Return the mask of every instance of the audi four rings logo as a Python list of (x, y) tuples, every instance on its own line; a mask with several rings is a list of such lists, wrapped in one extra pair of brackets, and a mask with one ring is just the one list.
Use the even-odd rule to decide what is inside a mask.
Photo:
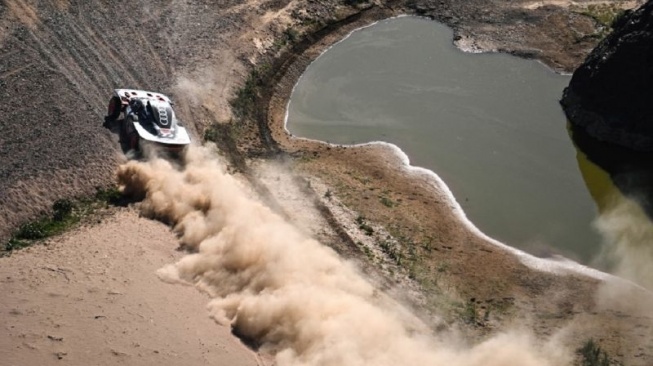
[(164, 107), (160, 107), (159, 106), (158, 111), (160, 118), (160, 124), (163, 126), (167, 126), (169, 122), (168, 120), (168, 116)]

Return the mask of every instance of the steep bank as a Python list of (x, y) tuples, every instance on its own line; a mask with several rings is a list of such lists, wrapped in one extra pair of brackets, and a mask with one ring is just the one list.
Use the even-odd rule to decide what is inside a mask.
[(566, 88), (561, 102), (570, 122), (586, 131), (590, 135), (599, 140), (640, 151), (653, 151), (653, 49), (653, 1), (649, 1), (637, 10), (628, 11), (615, 22), (614, 31), (593, 50), (584, 62), (574, 73), (568, 88)]

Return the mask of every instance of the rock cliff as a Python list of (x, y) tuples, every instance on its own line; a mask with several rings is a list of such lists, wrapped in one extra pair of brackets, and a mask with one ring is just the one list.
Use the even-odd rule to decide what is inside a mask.
[(574, 73), (569, 86), (565, 89), (561, 103), (570, 122), (574, 125), (582, 128), (590, 135), (599, 140), (623, 146), (640, 151), (653, 151), (653, 0), (650, 0), (638, 9), (626, 12), (615, 20), (614, 31), (597, 46)]

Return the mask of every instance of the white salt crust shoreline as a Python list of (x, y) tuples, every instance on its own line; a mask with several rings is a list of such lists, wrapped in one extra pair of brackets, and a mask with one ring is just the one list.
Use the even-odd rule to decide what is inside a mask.
[[(326, 144), (333, 147), (343, 146), (350, 147), (361, 147), (371, 145), (381, 145), (387, 148), (402, 161), (401, 169), (408, 174), (426, 177), (428, 182), (432, 184), (436, 195), (439, 190), (443, 192), (455, 215), (465, 227), (478, 237), (516, 256), (526, 266), (536, 270), (560, 275), (573, 274), (580, 274), (603, 281), (615, 281), (632, 285), (640, 288), (642, 287), (632, 282), (584, 265), (561, 256), (553, 258), (539, 258), (501, 242), (485, 234), (468, 219), (464, 211), (447, 185), (436, 173), (426, 168), (411, 166), (408, 155), (396, 145), (382, 141), (374, 141), (366, 143), (349, 145), (334, 144), (323, 141), (295, 136), (287, 128), (290, 100), (290, 97), (286, 105), (283, 126), (285, 132), (291, 139), (308, 141)], [(293, 94), (303, 75), (314, 62), (333, 47), (349, 38), (355, 32), (373, 26), (382, 21), (410, 16), (412, 15), (401, 15), (374, 22), (368, 25), (354, 29), (343, 38), (325, 49), (307, 67), (294, 85), (290, 95)], [(476, 48), (461, 47), (452, 40), (453, 44), (462, 52), (475, 53), (485, 52)], [(549, 67), (540, 62), (544, 66)]]
[(291, 139), (308, 141), (326, 144), (333, 147), (345, 146), (354, 148), (375, 145), (382, 145), (403, 162), (399, 168), (411, 175), (425, 177), (434, 189), (434, 195), (440, 190), (443, 194), (438, 198), (444, 198), (450, 206), (457, 219), (472, 233), (478, 237), (516, 256), (523, 264), (532, 269), (561, 275), (572, 274), (580, 274), (604, 281), (614, 281), (625, 282), (640, 288), (639, 285), (615, 276), (584, 265), (561, 256), (553, 258), (540, 258), (501, 242), (485, 234), (468, 219), (464, 211), (447, 185), (436, 173), (426, 168), (411, 166), (408, 156), (397, 146), (391, 143), (379, 141), (350, 145), (342, 145), (329, 143), (322, 141), (289, 135)]
[(553, 259), (539, 258), (501, 242), (489, 236), (476, 227), (467, 217), (464, 211), (447, 185), (436, 173), (428, 169), (411, 165), (408, 155), (396, 145), (382, 141), (375, 141), (366, 143), (350, 145), (333, 144), (324, 141), (294, 136), (287, 129), (289, 99), (284, 118), (284, 130), (291, 140), (307, 141), (324, 144), (334, 147), (344, 146), (349, 147), (362, 147), (372, 145), (382, 145), (403, 162), (399, 168), (410, 174), (426, 177), (428, 182), (432, 184), (434, 189), (434, 195), (439, 190), (444, 193), (444, 197), (451, 206), (454, 213), (461, 223), (475, 235), (498, 247), (507, 251), (519, 258), (522, 263), (530, 268), (538, 270), (562, 275), (570, 273), (581, 274), (604, 281), (615, 280), (627, 282), (640, 288), (640, 286), (615, 276), (581, 264), (563, 257)]

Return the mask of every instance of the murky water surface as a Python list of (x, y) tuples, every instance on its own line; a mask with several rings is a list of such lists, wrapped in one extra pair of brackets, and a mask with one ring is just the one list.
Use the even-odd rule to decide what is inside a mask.
[(444, 179), (469, 217), (482, 231), (499, 240), (537, 255), (559, 253), (585, 263), (599, 250), (601, 240), (591, 224), (596, 214), (596, 208), (581, 178), (576, 159), (576, 152), (567, 132), (564, 114), (558, 104), (563, 88), (569, 83), (569, 76), (556, 74), (539, 63), (503, 54), (474, 54), (462, 52), (452, 45), (452, 31), (445, 26), (425, 19), (404, 17), (387, 20), (358, 31), (323, 54), (305, 72), (292, 94), (287, 126), (294, 135), (341, 144), (351, 144), (382, 140), (398, 145), (410, 158), (411, 164), (432, 170)]

